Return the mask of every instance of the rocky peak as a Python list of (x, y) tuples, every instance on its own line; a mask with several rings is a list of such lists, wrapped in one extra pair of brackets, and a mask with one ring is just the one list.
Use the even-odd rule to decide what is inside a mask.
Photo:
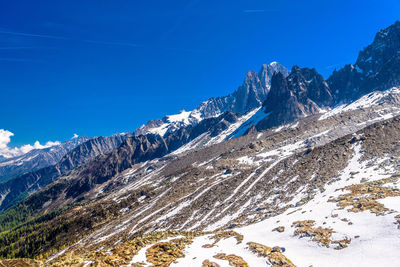
[[(318, 73), (315, 68), (311, 69), (307, 68), (301, 68), (295, 64), (292, 69), (290, 74), (286, 79), (282, 73), (276, 73), (273, 77), (273, 83), (271, 83), (271, 91), (269, 96), (264, 104), (267, 108), (273, 105), (273, 102), (279, 101), (279, 99), (273, 99), (274, 95), (285, 98), (294, 96), (301, 101), (305, 101), (309, 99), (321, 106), (330, 105), (332, 102), (332, 96), (328, 85), (323, 76)], [(278, 91), (277, 95), (275, 91)]]
[(263, 99), (267, 93), (267, 89), (263, 87), (257, 74), (255, 71), (248, 71), (243, 83), (232, 95), (232, 107), (226, 110), (232, 111), (238, 113), (244, 113), (261, 105)]
[[(281, 100), (290, 98), (291, 95), (288, 84), (288, 80), (286, 79), (282, 73), (277, 73), (272, 76), (271, 83), (271, 89), (269, 95), (263, 105), (265, 108), (265, 112), (267, 113), (275, 109), (276, 108), (275, 106), (281, 102)], [(274, 101), (278, 101), (278, 103), (276, 102)]]
[(378, 32), (375, 37), (373, 43), (368, 46), (360, 52), (355, 65), (368, 75), (369, 74), (379, 71), (379, 67), (384, 63), (390, 60), (394, 56), (400, 53), (400, 22), (398, 21), (389, 27)]
[(230, 111), (243, 114), (249, 111), (262, 105), (268, 94), (270, 89), (270, 85), (272, 76), (276, 73), (282, 73), (286, 78), (289, 72), (284, 66), (276, 62), (273, 62), (268, 65), (264, 64), (258, 74), (254, 70), (248, 71), (246, 75), (243, 83), (236, 91), (229, 95), (225, 97), (216, 98), (214, 102), (218, 102), (221, 103), (219, 109), (220, 113), (227, 111)]
[(348, 102), (354, 99), (355, 95), (359, 89), (361, 82), (361, 73), (357, 71), (357, 69), (353, 65), (349, 64), (338, 70), (334, 70), (332, 74), (327, 80), (333, 94), (336, 103), (343, 102)]
[(333, 99), (328, 85), (324, 78), (314, 69), (305, 68), (301, 68), (297, 66), (293, 66), (290, 74), (287, 78), (281, 73), (276, 73), (272, 76), (270, 93), (263, 105), (267, 114), (266, 118), (260, 121), (257, 125), (257, 130), (262, 130), (285, 123), (319, 112), (320, 108), (331, 104)]
[[(242, 86), (240, 86), (236, 92), (248, 95), (250, 91), (253, 91), (255, 95), (260, 95), (265, 94), (265, 88), (263, 88), (260, 80), (257, 74), (253, 69), (252, 71), (248, 71), (245, 78), (243, 83)], [(243, 91), (244, 92), (239, 92), (239, 91)]]
[(260, 107), (265, 100), (269, 92), (271, 80), (274, 73), (281, 73), (285, 78), (290, 72), (282, 65), (276, 62), (273, 62), (269, 64), (264, 64), (258, 74), (253, 70), (247, 72), (243, 82), (233, 93), (223, 97), (213, 97), (202, 103), (195, 109), (187, 113), (187, 116), (180, 116), (184, 119), (182, 121), (176, 120), (171, 122), (168, 118), (173, 117), (180, 117), (176, 115), (167, 116), (162, 119), (152, 120), (135, 131), (135, 135), (144, 135), (148, 133), (157, 133), (164, 137), (168, 133), (175, 131), (185, 126), (198, 124), (201, 121), (208, 118), (216, 117), (228, 111), (240, 114), (244, 114), (251, 110)]
[(375, 37), (373, 42), (360, 52), (355, 65), (347, 65), (338, 71), (335, 71), (328, 80), (328, 84), (335, 95), (336, 102), (348, 102), (354, 100), (363, 95), (375, 90), (385, 90), (400, 84), (400, 23), (398, 20), (396, 23), (378, 32)]
[(322, 106), (327, 106), (331, 104), (333, 99), (328, 85), (323, 76), (318, 73), (315, 68), (310, 69), (306, 68), (301, 69), (297, 66), (293, 66), (291, 74), (292, 74), (290, 79), (296, 91), (297, 87), (298, 93), (302, 92), (308, 98)]
[(269, 64), (263, 64), (261, 69), (260, 70), (258, 75), (262, 84), (263, 88), (269, 88), (271, 84), (271, 79), (274, 74), (275, 73), (279, 72), (283, 74), (286, 78), (289, 74), (289, 70), (278, 62), (272, 62)]

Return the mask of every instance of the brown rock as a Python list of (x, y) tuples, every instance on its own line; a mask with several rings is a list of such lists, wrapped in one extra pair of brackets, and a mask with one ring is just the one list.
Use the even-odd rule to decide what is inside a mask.
[(208, 260), (204, 260), (202, 263), (202, 267), (220, 267), (220, 265), (214, 262), (212, 262)]

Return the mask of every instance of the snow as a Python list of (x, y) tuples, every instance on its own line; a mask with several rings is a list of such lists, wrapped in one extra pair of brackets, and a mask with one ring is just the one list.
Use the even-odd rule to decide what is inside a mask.
[[(209, 236), (203, 236), (195, 238), (193, 243), (185, 249), (185, 258), (179, 259), (172, 266), (200, 266), (203, 261), (207, 259), (217, 263), (221, 266), (229, 266), (227, 261), (218, 260), (212, 257), (218, 253), (234, 254), (240, 256), (251, 266), (266, 266), (266, 259), (258, 257), (248, 250), (246, 243), (251, 241), (260, 243), (270, 247), (276, 246), (285, 247), (284, 255), (290, 259), (298, 267), (319, 266), (335, 267), (348, 266), (395, 266), (398, 261), (398, 252), (400, 248), (400, 232), (394, 222), (394, 216), (400, 213), (400, 197), (390, 197), (378, 200), (388, 208), (397, 211), (379, 217), (368, 211), (357, 213), (350, 212), (345, 209), (339, 209), (335, 202), (327, 202), (331, 197), (335, 198), (344, 193), (340, 188), (353, 184), (360, 183), (363, 178), (374, 180), (389, 177), (395, 172), (391, 169), (376, 168), (379, 164), (388, 160), (384, 158), (376, 160), (373, 165), (360, 161), (362, 154), (361, 146), (358, 144), (354, 146), (354, 155), (348, 160), (348, 166), (341, 171), (337, 180), (326, 186), (324, 192), (318, 192), (314, 198), (302, 206), (288, 209), (283, 214), (270, 218), (258, 223), (238, 228), (233, 230), (243, 235), (245, 240), (240, 244), (236, 244), (236, 239), (230, 238), (221, 241), (215, 246), (211, 248), (201, 248), (205, 244), (210, 244)], [(332, 236), (331, 240), (339, 240), (345, 238), (351, 239), (349, 246), (341, 250), (335, 250), (335, 243), (328, 248), (320, 245), (307, 237), (300, 238), (294, 235), (295, 228), (291, 227), (293, 221), (315, 219), (315, 227), (332, 228), (335, 232)], [(281, 233), (271, 230), (278, 226), (285, 226), (285, 231)], [(391, 186), (400, 187), (397, 183)], [(341, 219), (348, 219), (347, 223)]]
[(242, 156), (244, 157), (237, 158), (238, 162), (241, 164), (253, 165), (254, 164), (254, 160), (251, 157), (247, 156)]
[[(163, 117), (163, 122), (160, 126), (147, 129), (147, 133), (157, 134), (161, 136), (164, 136), (167, 132), (172, 131), (191, 124), (196, 124), (200, 122), (203, 118), (201, 117), (201, 113), (197, 110), (196, 109), (192, 111), (186, 111), (182, 110), (179, 114), (169, 115), (167, 115), (164, 119)], [(145, 126), (143, 124), (143, 126), (141, 128)]]
[[(139, 250), (138, 254), (134, 256), (128, 266), (130, 267), (134, 266), (134, 263), (142, 263), (144, 264), (140, 266), (152, 266), (152, 264), (148, 262), (147, 263), (146, 253), (147, 249), (148, 249), (154, 245), (155, 244), (150, 244), (146, 246)], [(170, 237), (166, 239), (159, 241), (160, 242), (168, 242), (174, 239), (177, 239), (185, 237), (183, 236), (178, 236), (174, 237)]]
[(214, 241), (209, 239), (212, 235), (207, 235), (196, 238), (193, 244), (191, 244), (189, 248), (185, 250), (186, 257), (177, 259), (177, 263), (172, 263), (171, 266), (202, 266), (202, 262), (207, 259), (218, 264), (222, 267), (230, 267), (228, 261), (216, 259), (213, 256), (219, 253), (222, 253), (239, 255), (247, 262), (249, 266), (265, 266), (265, 259), (259, 258), (254, 256), (246, 247), (247, 246), (244, 242), (236, 246), (236, 239), (232, 238), (224, 239), (219, 241), (217, 245), (211, 248), (202, 248), (202, 245), (210, 244)]
[(279, 132), (286, 126), (283, 125), (274, 129), (274, 132)]
[[(13, 165), (19, 166), (23, 164), (32, 160), (38, 156), (39, 156), (39, 154), (35, 154), (31, 155), (31, 153), (27, 154), (25, 154), (21, 156), (9, 159), (8, 159), (5, 161), (0, 163), (0, 167), (8, 166)], [(32, 156), (28, 156), (29, 155), (30, 155)]]
[(231, 133), (228, 138), (226, 138), (227, 134), (225, 134), (224, 139), (231, 139), (239, 137), (245, 134), (245, 133), (249, 128), (251, 125), (255, 125), (257, 124), (259, 120), (266, 116), (261, 107), (259, 107), (249, 112), (241, 117), (234, 125), (234, 131), (231, 131)]
[(289, 127), (293, 129), (294, 129), (298, 127), (299, 123), (300, 122), (298, 122), (294, 123), (294, 124)]
[(185, 152), (188, 151), (192, 150), (201, 145), (201, 143), (208, 135), (208, 133), (204, 133), (197, 137), (193, 140), (187, 143), (171, 153), (173, 155), (177, 155)]
[(264, 117), (268, 114), (262, 113), (261, 107), (255, 109), (240, 117), (236, 122), (232, 124), (225, 130), (218, 135), (214, 137), (210, 137), (209, 133), (204, 133), (199, 136), (190, 142), (182, 146), (175, 151), (170, 154), (177, 155), (197, 148), (201, 148), (223, 142), (223, 141), (241, 136), (245, 133), (252, 124), (255, 124)]
[(170, 124), (166, 123), (162, 124), (161, 126), (152, 128), (148, 130), (148, 132), (153, 134), (157, 134), (161, 136), (164, 136), (167, 131), (168, 131), (168, 126), (169, 128)]
[(276, 149), (265, 152), (258, 154), (259, 157), (265, 158), (279, 155), (280, 158), (285, 158), (295, 153), (295, 151), (301, 149), (305, 147), (304, 140), (300, 140), (300, 141), (290, 144), (280, 147)]
[[(382, 204), (386, 207), (392, 210), (399, 210), (400, 206), (400, 197), (388, 197), (386, 198), (377, 200), (378, 202)], [(399, 188), (398, 186), (397, 188)]]
[(188, 112), (183, 110), (178, 114), (172, 115), (167, 116), (169, 122), (184, 122), (188, 123), (189, 122), (188, 119), (191, 113), (189, 110)]
[(400, 93), (400, 87), (394, 87), (390, 89), (382, 92), (380, 91), (373, 92), (362, 97), (354, 102), (353, 102), (349, 104), (344, 104), (340, 105), (333, 109), (323, 114), (319, 119), (320, 120), (324, 120), (330, 117), (337, 115), (341, 113), (359, 109), (366, 108), (379, 104), (379, 101), (390, 95), (394, 94), (399, 95)]

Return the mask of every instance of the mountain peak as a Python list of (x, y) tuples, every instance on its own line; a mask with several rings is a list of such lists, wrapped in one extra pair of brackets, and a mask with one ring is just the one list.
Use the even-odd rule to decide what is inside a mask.
[(396, 21), (393, 25), (379, 31), (376, 35), (372, 43), (360, 51), (357, 59), (355, 65), (347, 65), (338, 71), (335, 71), (327, 80), (329, 85), (337, 100), (346, 102), (356, 99), (361, 96), (375, 90), (385, 90), (397, 85), (400, 83), (400, 53), (400, 22)]
[(263, 64), (259, 73), (253, 70), (246, 71), (247, 72), (242, 85), (237, 88), (234, 92), (226, 96), (220, 97), (212, 97), (202, 103), (194, 110), (174, 115), (167, 116), (162, 119), (154, 120), (150, 121), (135, 131), (135, 135), (150, 133), (158, 133), (162, 135), (176, 130), (185, 125), (193, 124), (197, 124), (202, 120), (207, 118), (216, 117), (227, 111), (242, 114), (254, 109), (260, 107), (265, 100), (269, 92), (272, 76), (276, 73), (281, 73), (286, 78), (289, 74), (289, 70), (279, 63), (275, 61), (268, 64)]
[(254, 70), (249, 70), (246, 75), (244, 82), (244, 83), (253, 82), (257, 82), (258, 79), (259, 81), (259, 78), (257, 74)]
[(263, 64), (260, 70), (258, 75), (259, 77), (263, 87), (268, 88), (270, 87), (271, 83), (271, 79), (274, 74), (274, 73), (281, 72), (286, 78), (289, 74), (289, 70), (285, 67), (279, 63), (275, 61), (274, 61), (268, 64)]
[(270, 92), (266, 100), (263, 104), (265, 111), (268, 115), (256, 126), (258, 130), (266, 129), (272, 127), (285, 123), (291, 122), (295, 120), (315, 113), (319, 111), (320, 107), (330, 105), (333, 99), (328, 85), (323, 77), (315, 69), (301, 68), (299, 66), (295, 65), (287, 78), (281, 72), (275, 73), (272, 77)]

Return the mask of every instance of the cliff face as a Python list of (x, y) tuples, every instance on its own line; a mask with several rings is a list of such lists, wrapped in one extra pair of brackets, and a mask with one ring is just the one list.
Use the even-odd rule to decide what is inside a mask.
[(327, 81), (337, 100), (346, 102), (351, 101), (361, 96), (374, 90), (385, 90), (397, 85), (400, 83), (400, 23), (398, 20), (396, 23), (378, 32), (375, 37), (373, 42), (360, 52), (354, 65), (347, 65), (343, 68), (335, 72), (329, 77)]
[(295, 120), (319, 112), (320, 108), (331, 105), (333, 101), (333, 99), (328, 85), (322, 76), (318, 74), (315, 69), (301, 68), (294, 66), (289, 76), (285, 78), (281, 73), (277, 73), (272, 77), (271, 88), (269, 95), (263, 105), (266, 115), (266, 117), (257, 124), (256, 128), (259, 130), (265, 129), (294, 121)]

